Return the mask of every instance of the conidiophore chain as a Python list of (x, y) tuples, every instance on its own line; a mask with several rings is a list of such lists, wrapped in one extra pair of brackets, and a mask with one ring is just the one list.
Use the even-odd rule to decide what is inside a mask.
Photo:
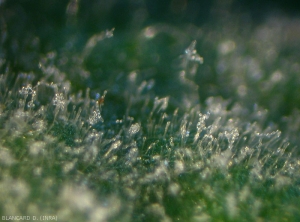
[(195, 105), (198, 104), (199, 100), (198, 90), (198, 86), (194, 81), (194, 77), (197, 71), (198, 65), (203, 63), (203, 59), (197, 52), (195, 48), (196, 44), (196, 40), (194, 40), (185, 51), (185, 53), (184, 54), (180, 56), (181, 60), (181, 68), (182, 68), (179, 73), (179, 81), (183, 88), (181, 95), (182, 100), (181, 103), (184, 104), (184, 107), (190, 108)]
[(89, 119), (89, 124), (92, 125), (93, 125), (99, 122), (104, 122), (104, 121), (101, 115), (101, 110), (104, 103), (104, 101), (107, 91), (104, 91), (103, 95), (97, 100), (97, 106), (95, 106), (95, 108), (92, 114), (92, 115)]
[(196, 40), (194, 40), (185, 51), (185, 53), (179, 57), (183, 58), (182, 59), (182, 69), (188, 72), (188, 74), (195, 75), (197, 68), (198, 64), (203, 64), (203, 57), (202, 57), (198, 54), (196, 48), (195, 50), (196, 44)]
[(28, 109), (29, 108), (33, 108), (34, 106), (33, 100), (34, 101), (36, 97), (36, 90), (30, 85), (32, 84), (28, 84), (25, 88), (25, 85), (20, 91), (19, 89), (19, 93), (23, 96), (24, 96), (24, 100), (20, 100), (21, 106), (25, 106), (27, 98), (31, 99), (30, 100), (27, 104)]

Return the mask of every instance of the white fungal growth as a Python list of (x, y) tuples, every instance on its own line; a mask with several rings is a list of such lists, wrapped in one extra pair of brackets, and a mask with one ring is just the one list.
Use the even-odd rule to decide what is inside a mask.
[(188, 60), (195, 61), (201, 63), (203, 63), (203, 58), (197, 54), (197, 52), (195, 48), (197, 42), (195, 41), (197, 40), (194, 40), (185, 51), (186, 56)]
[(19, 92), (20, 94), (26, 97), (29, 95), (36, 95), (36, 91), (34, 90), (33, 89), (31, 85), (32, 84), (28, 84), (26, 87), (22, 87), (21, 91), (20, 89)]
[(235, 197), (234, 193), (229, 193), (226, 197), (226, 203), (227, 211), (229, 218), (233, 219), (234, 218), (236, 217), (238, 213), (238, 209), (236, 197)]
[[(224, 45), (220, 52), (223, 68), (211, 69), (203, 67), (203, 76), (196, 81), (192, 78), (197, 66), (204, 61), (196, 50), (196, 41), (192, 42), (182, 57), (183, 67), (177, 70), (180, 76), (179, 80), (161, 67), (164, 63), (151, 54), (157, 49), (151, 48), (144, 53), (140, 50), (149, 44), (165, 42), (163, 36), (175, 33), (166, 27), (163, 35), (157, 35), (158, 29), (149, 27), (138, 36), (131, 35), (135, 44), (124, 34), (125, 42), (117, 45), (123, 47), (120, 52), (110, 49), (114, 44), (97, 47), (101, 40), (112, 36), (112, 30), (93, 36), (79, 55), (69, 55), (78, 51), (69, 47), (79, 39), (67, 43), (67, 51), (53, 52), (40, 62), (41, 74), (33, 73), (34, 79), (26, 74), (17, 74), (16, 82), (11, 82), (10, 61), (0, 62), (0, 67), (5, 73), (0, 75), (0, 202), (2, 215), (57, 215), (60, 221), (244, 221), (297, 221), (299, 201), (300, 162), (298, 154), (291, 151), (293, 144), (299, 144), (299, 112), (282, 119), (289, 129), (282, 128), (282, 136), (277, 129), (277, 122), (269, 123), (269, 112), (284, 104), (281, 97), (276, 91), (286, 94), (284, 81), (297, 84), (297, 76), (300, 66), (286, 61), (286, 66), (292, 70), (291, 75), (295, 80), (281, 74), (288, 72), (282, 67), (275, 67), (280, 73), (269, 74), (260, 73), (258, 68), (265, 63), (272, 69), (270, 60), (248, 59), (245, 51), (229, 42)], [(259, 108), (250, 106), (258, 97), (263, 90), (266, 103), (273, 106)], [(75, 15), (80, 0), (69, 0), (68, 16)], [(122, 61), (122, 67), (115, 67), (101, 59), (105, 57)], [(104, 86), (111, 90), (112, 95), (104, 102), (106, 91), (100, 95), (99, 90)], [(185, 38), (181, 38), (179, 46), (174, 37), (174, 45), (167, 51), (175, 52)], [(239, 101), (240, 88), (246, 87), (245, 101)], [(87, 87), (85, 83), (92, 88), (85, 93), (71, 94)], [(255, 72), (264, 76), (260, 82), (251, 75)], [(279, 51), (271, 41), (270, 49), (280, 55)], [(203, 98), (210, 96), (206, 101), (199, 102), (199, 97), (206, 90)], [(109, 103), (109, 110), (101, 110), (105, 102)], [(165, 89), (153, 88), (155, 81)], [(211, 80), (205, 76), (211, 73), (215, 76)], [(285, 136), (291, 136), (292, 140), (284, 140)], [(219, 94), (231, 100), (225, 101)], [(93, 69), (94, 59), (98, 64)], [(99, 55), (101, 52), (114, 54)], [(118, 58), (119, 53), (126, 59)], [(271, 96), (267, 93), (272, 87)], [(294, 95), (291, 101), (297, 102)], [(129, 45), (130, 53), (125, 50)], [(248, 64), (257, 66), (252, 69)], [(251, 41), (255, 45), (260, 41)], [(133, 55), (138, 51), (140, 56)], [(88, 81), (80, 82), (82, 78)]]
[(180, 186), (176, 183), (173, 183), (169, 185), (168, 190), (168, 194), (172, 196), (177, 196), (179, 194), (180, 190)]
[(44, 149), (45, 145), (45, 143), (40, 141), (36, 141), (38, 142), (35, 142), (30, 145), (29, 152), (32, 156), (37, 156), (37, 155), (42, 153)]
[(12, 165), (15, 161), (14, 157), (12, 156), (10, 151), (8, 150), (10, 149), (4, 148), (1, 147), (0, 150), (0, 164), (2, 164), (6, 166), (8, 166)]
[[(195, 50), (196, 44), (196, 40), (194, 40), (185, 51), (185, 53), (179, 57), (183, 58), (182, 59), (182, 66), (184, 70), (189, 70), (189, 74), (190, 74), (193, 76), (196, 72), (197, 68), (197, 64), (202, 64), (203, 62), (203, 57), (202, 57), (198, 54), (196, 48)], [(191, 66), (191, 67), (188, 66), (192, 65)]]
[(59, 109), (63, 110), (65, 105), (65, 99), (63, 93), (56, 93), (54, 98), (53, 101), (53, 105), (54, 105)]
[(107, 38), (109, 38), (113, 37), (113, 33), (115, 29), (115, 28), (110, 29), (112, 30), (107, 30), (104, 32), (103, 32), (96, 34), (89, 38), (87, 42), (83, 51), (83, 55), (86, 56), (88, 56), (94, 47), (101, 41)]
[(183, 121), (180, 128), (181, 138), (184, 139), (186, 138), (187, 134), (187, 121)]
[(184, 172), (185, 166), (184, 168), (184, 163), (183, 162), (178, 160), (179, 161), (175, 161), (174, 171), (176, 175), (180, 175), (179, 174)]
[(34, 88), (30, 85), (32, 84), (28, 84), (26, 87), (22, 87), (22, 88), (23, 89), (19, 90), (19, 92), (23, 97), (24, 95), (25, 100), (20, 100), (21, 102), (19, 103), (22, 108), (25, 104), (27, 98), (29, 97), (30, 101), (28, 101), (27, 106), (29, 108), (34, 108), (35, 104), (34, 105), (34, 101), (36, 97), (36, 90), (34, 90)]
[(158, 112), (163, 111), (165, 111), (168, 106), (169, 98), (170, 97), (166, 97), (159, 99), (156, 97), (154, 103), (153, 111), (154, 109), (155, 111), (158, 107)]
[(209, 114), (210, 113), (206, 114), (199, 113), (199, 119), (196, 126), (197, 130), (197, 131), (194, 137), (194, 143), (198, 140), (201, 132), (206, 129), (206, 127), (205, 122), (207, 118), (208, 120)]
[(140, 130), (140, 125), (137, 123), (133, 124), (132, 124), (129, 129), (128, 132), (130, 136), (132, 136), (139, 132)]
[(105, 154), (105, 155), (103, 156), (108, 157), (111, 153), (112, 152), (120, 147), (122, 143), (120, 140), (118, 140), (113, 143)]
[(92, 115), (89, 119), (89, 124), (92, 125), (93, 125), (99, 122), (103, 122), (104, 121), (101, 115), (101, 113), (98, 107), (97, 109), (93, 111)]

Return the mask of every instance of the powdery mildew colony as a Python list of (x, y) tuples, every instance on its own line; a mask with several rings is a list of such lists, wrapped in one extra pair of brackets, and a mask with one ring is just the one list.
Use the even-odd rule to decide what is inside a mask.
[[(126, 106), (123, 117), (117, 118), (109, 104), (117, 103), (108, 95), (114, 91), (104, 88), (95, 96), (87, 89), (85, 93), (72, 91), (72, 85), (66, 74), (59, 65), (64, 56), (51, 52), (40, 61), (41, 78), (36, 82), (35, 73), (20, 73), (10, 88), (10, 70), (0, 76), (1, 97), (0, 112), (0, 165), (1, 169), (0, 192), (1, 215), (57, 215), (60, 221), (265, 221), (299, 220), (299, 203), (300, 161), (298, 155), (293, 155), (292, 148), (275, 125), (265, 126), (267, 111), (257, 106), (252, 110), (238, 102), (231, 104), (228, 100), (212, 96), (201, 107), (198, 96), (198, 86), (194, 80), (197, 69), (204, 59), (196, 52), (196, 42), (193, 41), (180, 58), (181, 66), (175, 76), (179, 97), (166, 96), (162, 98), (154, 94), (153, 86), (157, 83), (152, 79), (146, 80), (139, 78), (139, 72), (133, 71), (125, 76), (118, 89)], [(230, 52), (237, 48), (235, 40), (226, 40), (219, 43), (220, 58), (218, 68), (220, 73), (228, 73), (243, 72), (243, 61), (248, 60), (256, 64), (245, 69), (252, 74), (250, 78), (259, 78), (258, 61), (252, 58), (236, 56), (237, 62)], [(83, 76), (88, 74), (83, 67), (82, 58), (90, 54), (99, 41), (104, 41), (112, 36), (112, 30), (90, 38), (81, 55), (73, 55), (74, 63)], [(237, 95), (248, 101), (246, 92), (250, 87), (247, 83), (247, 72), (238, 80)], [(281, 72), (277, 71), (272, 74), (270, 84), (277, 84), (282, 77)], [(147, 38), (154, 37), (149, 28), (140, 33)], [(160, 29), (152, 26), (152, 31)]]

